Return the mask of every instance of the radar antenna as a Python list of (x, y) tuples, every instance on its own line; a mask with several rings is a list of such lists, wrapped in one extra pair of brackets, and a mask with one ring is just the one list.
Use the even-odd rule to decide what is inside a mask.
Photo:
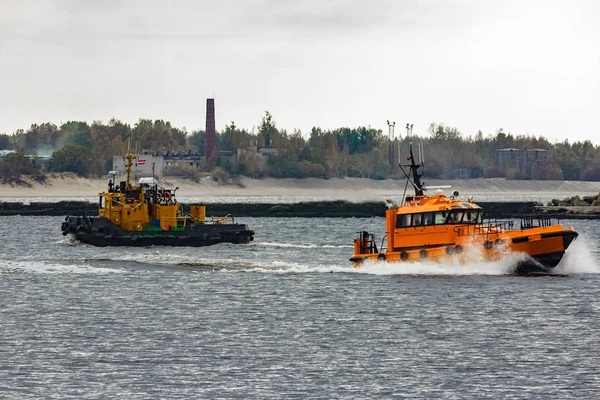
[[(417, 153), (419, 157), (418, 164), (415, 158), (413, 151), (413, 143), (412, 139), (413, 124), (406, 123), (407, 136), (409, 143), (409, 154), (406, 159), (411, 162), (408, 164), (399, 163), (400, 168), (408, 180), (412, 185), (414, 187), (416, 196), (423, 196), (424, 192), (424, 184), (420, 181), (423, 174), (424, 161), (423, 160), (423, 149), (422, 142), (417, 145)], [(408, 172), (404, 169), (408, 167)], [(419, 174), (419, 168), (421, 169)], [(412, 181), (411, 178), (411, 173), (412, 175)]]

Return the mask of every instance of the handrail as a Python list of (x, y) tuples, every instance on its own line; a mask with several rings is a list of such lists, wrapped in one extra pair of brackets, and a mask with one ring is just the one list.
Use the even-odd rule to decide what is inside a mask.
[(227, 220), (231, 220), (231, 223), (234, 223), (234, 219), (233, 215), (229, 214), (226, 215), (222, 217), (218, 217), (212, 216), (210, 220), (211, 223), (223, 224), (226, 223)]
[[(457, 225), (452, 230), (460, 236), (492, 235), (497, 235), (505, 231), (510, 231), (514, 229), (514, 221), (502, 221), (494, 223), (485, 223), (465, 225)], [(470, 226), (473, 229), (469, 229)]]
[(387, 251), (387, 246), (384, 248), (383, 244), (387, 237), (387, 232), (383, 237), (381, 243), (380, 250), (379, 248), (380, 253), (383, 253)]

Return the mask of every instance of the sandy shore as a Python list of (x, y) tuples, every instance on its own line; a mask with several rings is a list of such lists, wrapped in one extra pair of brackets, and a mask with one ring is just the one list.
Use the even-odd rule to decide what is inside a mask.
[[(178, 195), (183, 196), (300, 196), (340, 198), (363, 196), (367, 198), (403, 193), (405, 181), (395, 180), (376, 181), (358, 178), (330, 179), (256, 179), (242, 178), (239, 185), (220, 185), (207, 178), (198, 183), (184, 179), (164, 178), (158, 182), (168, 188), (179, 187)], [(597, 195), (600, 191), (600, 182), (552, 181), (509, 181), (502, 179), (474, 179), (476, 180), (425, 181), (428, 186), (451, 185), (452, 189), (444, 189), (447, 194), (457, 189), (463, 195), (485, 196), (502, 195), (530, 195), (545, 194), (564, 198), (576, 195)], [(44, 184), (25, 178), (26, 185), (0, 184), (0, 198), (57, 197), (93, 197), (107, 188), (107, 179), (85, 179), (72, 174), (50, 174)]]

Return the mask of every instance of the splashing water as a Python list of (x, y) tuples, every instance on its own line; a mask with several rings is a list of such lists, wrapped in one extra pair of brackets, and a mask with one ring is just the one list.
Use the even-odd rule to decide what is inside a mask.
[(255, 242), (251, 244), (251, 246), (260, 247), (264, 247), (287, 248), (304, 248), (308, 249), (321, 248), (353, 248), (353, 245), (345, 245), (323, 244), (305, 244), (287, 243), (265, 242)]
[(62, 264), (54, 262), (30, 260), (5, 260), (0, 262), (0, 273), (22, 272), (36, 274), (86, 274), (84, 275), (93, 274), (125, 273), (125, 270), (110, 268), (100, 268), (85, 264)]
[(600, 273), (600, 267), (592, 254), (591, 249), (586, 238), (581, 236), (573, 242), (567, 250), (560, 264), (555, 269), (555, 273), (568, 274), (596, 274)]

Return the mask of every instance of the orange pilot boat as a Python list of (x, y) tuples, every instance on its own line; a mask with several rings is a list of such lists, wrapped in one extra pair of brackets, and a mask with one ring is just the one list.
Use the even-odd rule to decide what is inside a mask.
[[(350, 259), (357, 268), (365, 261), (412, 262), (432, 261), (442, 263), (469, 263), (483, 260), (488, 261), (500, 260), (509, 253), (521, 253), (523, 257), (514, 257), (518, 260), (512, 267), (514, 273), (521, 274), (549, 273), (558, 265), (570, 244), (579, 235), (570, 227), (566, 228), (560, 225), (557, 218), (526, 215), (520, 218), (520, 222), (512, 221), (484, 220), (484, 210), (470, 199), (460, 200), (457, 190), (449, 197), (441, 192), (441, 187), (426, 187), (421, 180), (424, 165), (422, 144), (418, 146), (419, 162), (414, 159), (412, 142), (410, 142), (407, 160), (411, 163), (399, 166), (410, 184), (414, 189), (415, 195), (407, 195), (405, 190), (402, 203), (398, 205), (389, 200), (386, 212), (386, 232), (378, 249), (375, 235), (366, 231), (359, 232), (359, 237), (354, 240), (354, 254)], [(429, 195), (424, 192), (437, 189), (435, 194)]]

